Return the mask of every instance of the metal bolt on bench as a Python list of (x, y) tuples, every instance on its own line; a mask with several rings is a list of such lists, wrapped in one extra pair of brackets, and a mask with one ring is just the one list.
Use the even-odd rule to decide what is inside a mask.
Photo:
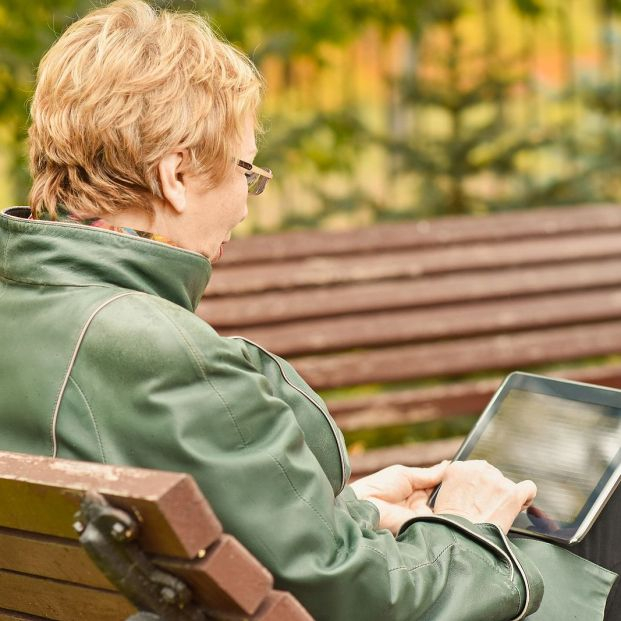
[(274, 589), (272, 576), (240, 542), (224, 532), (221, 524), (193, 478), (183, 473), (90, 463), (0, 451), (0, 618), (8, 620), (59, 621), (208, 621), (215, 619), (233, 621), (313, 621), (292, 594)]
[(138, 609), (157, 613), (158, 616), (144, 616), (143, 612), (129, 618), (133, 621), (152, 619), (164, 621), (205, 621), (209, 618), (191, 601), (192, 597), (191, 592), (185, 583), (174, 576), (157, 568), (135, 542), (138, 532), (138, 526), (136, 520), (126, 512), (112, 507), (100, 494), (93, 492), (86, 492), (74, 527), (80, 534), (79, 541), (90, 557), (106, 576)]

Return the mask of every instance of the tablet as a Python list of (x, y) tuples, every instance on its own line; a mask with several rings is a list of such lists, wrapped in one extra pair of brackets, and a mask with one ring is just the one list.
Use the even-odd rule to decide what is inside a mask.
[(516, 372), (509, 375), (498, 390), (455, 456), (455, 460), (485, 460), (498, 468), (508, 478), (516, 482), (530, 478), (537, 485), (538, 493), (533, 506), (518, 516), (511, 530), (517, 532), (572, 544), (583, 539), (619, 483), (621, 472), (621, 391), (577, 382)]

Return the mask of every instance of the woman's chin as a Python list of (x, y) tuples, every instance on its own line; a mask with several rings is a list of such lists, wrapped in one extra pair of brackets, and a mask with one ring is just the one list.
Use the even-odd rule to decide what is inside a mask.
[(214, 264), (221, 260), (222, 257), (224, 252), (224, 241), (215, 252), (211, 254), (209, 258), (210, 262)]

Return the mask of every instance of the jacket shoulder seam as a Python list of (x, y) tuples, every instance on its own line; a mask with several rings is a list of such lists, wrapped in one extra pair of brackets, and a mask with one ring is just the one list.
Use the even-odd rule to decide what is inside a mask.
[(50, 429), (51, 449), (52, 457), (57, 457), (58, 447), (56, 435), (57, 422), (63, 397), (76, 360), (87, 332), (93, 320), (101, 310), (113, 302), (123, 297), (131, 295), (145, 295), (140, 292), (134, 291), (124, 291), (113, 296), (100, 303), (91, 313), (84, 323), (73, 348), (71, 356), (68, 362), (67, 367), (57, 394), (50, 422)]
[(70, 376), (69, 381), (73, 384), (85, 403), (89, 416), (93, 425), (102, 462), (106, 465), (107, 461), (96, 418), (89, 401), (77, 381), (73, 376)]

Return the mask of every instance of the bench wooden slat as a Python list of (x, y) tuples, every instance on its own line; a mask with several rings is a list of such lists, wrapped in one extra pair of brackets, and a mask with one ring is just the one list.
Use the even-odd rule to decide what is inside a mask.
[[(0, 609), (0, 613), (14, 612), (59, 621), (124, 621), (134, 611), (133, 607), (99, 571), (75, 539), (73, 515), (85, 490), (93, 490), (105, 495), (111, 504), (136, 514), (139, 524), (138, 544), (149, 540), (151, 562), (187, 582), (197, 603), (228, 618), (264, 618), (276, 621), (289, 621), (289, 617), (275, 616), (277, 610), (285, 611), (288, 605), (303, 611), (296, 619), (310, 621), (303, 608), (288, 596), (280, 603), (281, 596), (272, 590), (273, 577), (242, 544), (229, 535), (222, 535), (222, 527), (191, 477), (181, 474), (0, 452)], [(195, 530), (203, 527), (208, 531), (209, 544), (196, 549), (186, 546), (200, 540), (193, 533), (187, 541), (176, 529)], [(201, 536), (200, 541), (204, 545), (208, 540)], [(188, 515), (193, 524), (188, 529)]]
[(352, 470), (354, 478), (375, 472), (381, 469), (394, 464), (400, 464), (419, 467), (432, 465), (453, 457), (463, 442), (463, 437), (430, 441), (422, 443), (411, 443), (369, 451), (359, 454), (350, 455)]
[(319, 389), (325, 389), (362, 384), (384, 383), (462, 374), (488, 370), (509, 370), (556, 361), (563, 361), (616, 353), (621, 350), (621, 321), (610, 321), (581, 326), (573, 326), (486, 337), (478, 337), (459, 339), (452, 342), (443, 342), (387, 348), (350, 353), (303, 357), (292, 360), (293, 364), (310, 385)]
[[(222, 265), (242, 263), (251, 263), (321, 255), (332, 255), (373, 252), (387, 248), (416, 247), (444, 244), (471, 242), (491, 239), (502, 240), (582, 231), (609, 230), (621, 226), (621, 215), (618, 205), (599, 205), (590, 206), (542, 208), (525, 212), (518, 211), (496, 214), (492, 218), (484, 216), (458, 216), (395, 224), (382, 224), (360, 230), (332, 232), (316, 231), (292, 232), (258, 236), (230, 243), (227, 247)], [(558, 217), (562, 209), (563, 218)]]
[(74, 514), (78, 509), (83, 492), (96, 487), (115, 505), (141, 515), (147, 525), (141, 531), (140, 542), (145, 550), (159, 554), (192, 558), (201, 550), (212, 544), (222, 533), (221, 525), (192, 478), (187, 475), (134, 468), (119, 468), (114, 466), (76, 462), (31, 456), (26, 459), (20, 454), (0, 453), (0, 476), (9, 473), (14, 479), (0, 478), (0, 527), (38, 532), (60, 537), (78, 538), (72, 527)]
[(46, 621), (43, 617), (34, 616), (0, 609), (0, 621)]
[[(499, 386), (505, 376), (488, 379), (463, 381), (447, 384), (370, 395), (327, 400), (327, 404), (339, 427), (345, 431), (424, 422), (455, 416), (481, 413)], [(546, 375), (617, 388), (621, 388), (621, 364), (599, 367), (563, 368), (546, 372)]]
[(280, 263), (259, 265), (222, 267), (215, 272), (207, 290), (209, 296), (232, 295), (297, 287), (323, 286), (336, 284), (396, 278), (414, 278), (432, 274), (533, 265), (570, 261), (580, 258), (602, 258), (619, 256), (621, 247), (621, 231), (609, 231), (583, 235), (556, 236), (543, 240), (523, 240), (498, 243), (493, 242), (472, 244), (467, 247), (455, 246), (419, 250), (413, 249), (377, 254), (337, 257), (318, 257)]
[(158, 560), (158, 565), (176, 574), (193, 587), (198, 600), (213, 609), (227, 613), (252, 615), (272, 590), (273, 580), (271, 575), (236, 539), (224, 534), (219, 541), (210, 548), (204, 558), (193, 561), (186, 561), (168, 558)]
[[(229, 245), (197, 312), (223, 335), (240, 334), (289, 359), (312, 387), (322, 392), (339, 425), (347, 431), (420, 422), (481, 411), (497, 386), (493, 376), (518, 368), (539, 371), (566, 365), (559, 374), (589, 382), (598, 380), (590, 368), (575, 376), (568, 365), (594, 364), (597, 357), (612, 368), (601, 376), (605, 385), (620, 386), (621, 374), (612, 357), (621, 351), (621, 207), (617, 205), (580, 205), (471, 217), (440, 218), (428, 221), (378, 225), (356, 231), (286, 233), (236, 241)], [(466, 378), (482, 373), (491, 378), (482, 384)], [(334, 398), (348, 392), (359, 396)], [(432, 380), (433, 388), (419, 386)]]
[(279, 591), (273, 591), (256, 614), (251, 617), (251, 621), (313, 621), (310, 615), (290, 593)]
[[(249, 615), (255, 612), (272, 588), (273, 581), (270, 573), (238, 542), (230, 536), (224, 535), (209, 548), (203, 558), (193, 560), (179, 559), (171, 557), (158, 557), (156, 563), (161, 567), (178, 575), (195, 589), (197, 600), (211, 608), (239, 615)], [(109, 590), (115, 592), (115, 588), (98, 569), (77, 542), (17, 531), (0, 530), (0, 569), (43, 577), (59, 581)]]
[(507, 269), (469, 273), (431, 276), (407, 281), (397, 280), (382, 282), (347, 284), (323, 288), (317, 287), (230, 297), (204, 297), (196, 313), (217, 329), (244, 328), (279, 322), (384, 310), (511, 297), (615, 285), (621, 285), (621, 258), (609, 259)]
[(123, 621), (137, 610), (119, 593), (50, 580), (49, 578), (39, 578), (0, 570), (0, 600), (5, 608), (39, 616), (57, 621)]
[(285, 356), (319, 353), (366, 347), (374, 347), (520, 330), (614, 319), (621, 316), (621, 291), (617, 288), (581, 292), (561, 293), (517, 299), (390, 312), (366, 314), (305, 321), (245, 330), (245, 336), (277, 354)]
[(21, 531), (2, 529), (0, 533), (0, 568), (26, 574), (32, 574), (66, 582), (72, 582), (101, 589), (115, 590), (115, 588), (93, 563), (79, 543), (71, 540), (47, 537)]

